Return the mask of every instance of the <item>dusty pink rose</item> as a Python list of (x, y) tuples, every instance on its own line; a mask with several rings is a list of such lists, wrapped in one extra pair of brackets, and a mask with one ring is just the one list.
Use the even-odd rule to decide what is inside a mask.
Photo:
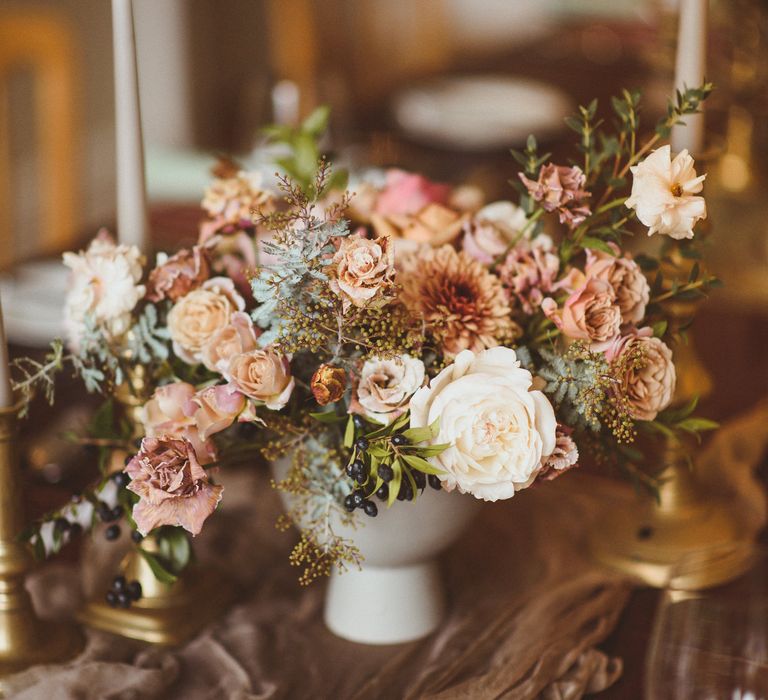
[(561, 265), (554, 245), (550, 237), (542, 234), (531, 241), (523, 239), (512, 249), (496, 272), (506, 289), (517, 299), (525, 313), (530, 314), (541, 305), (545, 295), (558, 290), (562, 286), (555, 282)]
[(385, 187), (378, 195), (374, 208), (374, 212), (383, 216), (398, 215), (413, 215), (431, 203), (445, 204), (448, 200), (451, 190), (449, 185), (434, 183), (421, 175), (392, 168), (387, 174)]
[(672, 400), (676, 384), (676, 372), (670, 348), (660, 339), (652, 336), (651, 328), (643, 328), (614, 342), (607, 350), (606, 356), (609, 361), (615, 359), (634, 348), (640, 348), (643, 354), (643, 365), (638, 369), (628, 367), (622, 382), (622, 390), (630, 404), (630, 413), (634, 419), (648, 421), (654, 420), (659, 412), (668, 407)]
[(517, 240), (527, 223), (527, 218), (524, 210), (511, 202), (507, 201), (498, 201), (487, 205), (475, 213), (471, 219), (463, 224), (464, 236), (462, 240), (463, 250), (472, 257), (487, 265), (492, 263), (507, 250)]
[(588, 341), (593, 350), (604, 350), (619, 334), (621, 323), (621, 312), (616, 303), (616, 295), (611, 285), (603, 279), (588, 278), (582, 287), (574, 292), (566, 301), (562, 309), (558, 309), (553, 299), (547, 298), (541, 304), (545, 313), (568, 338)]
[(170, 258), (165, 257), (149, 274), (146, 297), (149, 301), (158, 302), (167, 298), (174, 302), (198, 287), (210, 277), (210, 266), (206, 250), (199, 246), (195, 246), (191, 249), (183, 249)]
[(645, 310), (649, 301), (650, 287), (641, 269), (629, 255), (618, 257), (619, 249), (614, 243), (608, 243), (618, 256), (614, 256), (601, 251), (587, 250), (587, 264), (585, 270), (587, 277), (592, 277), (604, 280), (611, 284), (616, 294), (616, 302), (621, 312), (623, 324), (637, 324), (641, 322), (645, 314)]
[(556, 430), (556, 442), (554, 452), (544, 459), (542, 468), (536, 479), (548, 481), (553, 480), (578, 464), (579, 454), (577, 446), (571, 436), (572, 429), (558, 423)]
[(208, 280), (198, 289), (194, 290), (175, 303), (168, 315), (168, 326), (175, 354), (190, 365), (202, 361), (202, 351), (216, 333), (229, 325), (233, 314), (245, 308), (245, 302), (236, 290), (232, 279), (217, 277)]
[(245, 397), (230, 384), (211, 386), (195, 394), (190, 400), (189, 411), (201, 438), (206, 441), (211, 436), (229, 427), (244, 409), (246, 402)]
[(591, 194), (583, 189), (586, 182), (585, 175), (578, 166), (559, 166), (549, 163), (540, 169), (538, 179), (534, 181), (529, 179), (522, 172), (518, 175), (535, 201), (541, 202), (543, 208), (549, 212), (558, 210), (560, 222), (565, 224), (570, 228), (575, 228), (592, 212), (585, 201)]
[(230, 361), (227, 372), (233, 386), (244, 395), (250, 398), (263, 403), (271, 410), (281, 410), (289, 400), (295, 384), (295, 380), (291, 375), (289, 360), (270, 348), (253, 350), (249, 352), (234, 356)]
[(195, 394), (194, 386), (185, 382), (174, 382), (157, 388), (152, 396), (141, 409), (140, 417), (146, 437), (165, 437), (184, 438), (194, 446), (198, 461), (204, 464), (214, 460), (216, 455), (214, 445), (199, 433), (194, 420), (188, 413), (189, 403)]
[(362, 307), (368, 304), (379, 292), (390, 286), (394, 272), (394, 256), (390, 238), (382, 237), (371, 240), (353, 235), (344, 239), (333, 258), (334, 272), (329, 284), (332, 291), (341, 297), (345, 312), (351, 305)]
[(203, 364), (210, 370), (225, 375), (230, 359), (235, 356), (256, 349), (257, 345), (257, 332), (248, 314), (244, 312), (234, 312), (229, 324), (215, 332), (203, 348), (201, 353)]
[(133, 509), (133, 517), (140, 532), (145, 535), (157, 527), (164, 525), (181, 526), (195, 536), (199, 533), (205, 520), (212, 514), (221, 498), (223, 487), (211, 484), (207, 474), (198, 461), (193, 446), (188, 440), (173, 438), (153, 438), (147, 437), (142, 440), (140, 451), (128, 464), (125, 470), (131, 479), (127, 488), (138, 495), (140, 499)]

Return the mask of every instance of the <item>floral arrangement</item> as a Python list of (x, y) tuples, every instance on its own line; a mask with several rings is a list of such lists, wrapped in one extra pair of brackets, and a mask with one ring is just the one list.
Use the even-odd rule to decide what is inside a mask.
[[(675, 154), (663, 142), (673, 125), (698, 110), (711, 85), (679, 92), (650, 138), (640, 141), (639, 95), (625, 91), (611, 102), (612, 126), (598, 117), (595, 101), (567, 122), (578, 136), (576, 161), (558, 165), (530, 138), (524, 151), (512, 153), (523, 170), (512, 181), (517, 200), (484, 203), (477, 190), (434, 183), (418, 174), (395, 170), (367, 172), (346, 192), (344, 178), (321, 159), (318, 144), (328, 112), (315, 112), (299, 129), (273, 128), (269, 134), (289, 147), (275, 186), (227, 161), (220, 164), (201, 204), (205, 215), (197, 244), (148, 264), (143, 253), (100, 233), (85, 251), (63, 256), (72, 273), (72, 288), (66, 303), (67, 350), (58, 342), (45, 362), (21, 361), (19, 391), (42, 387), (52, 397), (52, 375), (69, 362), (90, 388), (135, 407), (131, 422), (110, 398), (96, 417), (90, 436), (102, 449), (104, 478), (85, 495), (36, 525), (28, 535), (43, 555), (55, 551), (80, 529), (105, 519), (108, 539), (119, 537), (118, 519), (126, 520), (140, 549), (142, 537), (154, 536), (159, 547), (142, 552), (161, 580), (174, 580), (190, 558), (186, 533), (197, 535), (224, 495), (216, 471), (261, 455), (268, 460), (291, 458), (288, 476), (276, 486), (293, 495), (285, 521), (300, 526), (301, 538), (291, 556), (306, 582), (327, 571), (361, 562), (355, 544), (333, 533), (334, 517), (347, 524), (399, 501), (415, 501), (427, 486), (494, 502), (564, 474), (586, 454), (652, 488), (655, 479), (634, 442), (639, 431), (664, 439), (711, 429), (716, 424), (692, 415), (696, 404), (670, 409), (676, 380), (672, 349), (685, 333), (685, 324), (671, 322), (668, 304), (701, 297), (718, 281), (702, 271), (693, 228), (706, 216), (703, 181), (687, 151)], [(664, 241), (655, 255), (629, 253), (624, 242), (635, 230)]]

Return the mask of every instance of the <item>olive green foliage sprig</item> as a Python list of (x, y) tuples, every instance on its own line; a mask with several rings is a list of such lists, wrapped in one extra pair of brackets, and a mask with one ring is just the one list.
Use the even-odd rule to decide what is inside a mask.
[(310, 414), (318, 421), (329, 424), (344, 424), (343, 446), (349, 452), (345, 471), (365, 499), (377, 494), (389, 507), (397, 500), (415, 500), (425, 487), (429, 477), (436, 477), (443, 472), (428, 460), (448, 448), (449, 444), (422, 444), (434, 439), (439, 433), (439, 421), (422, 428), (408, 428), (411, 413), (407, 412), (385, 425), (360, 415), (339, 416), (334, 411)]
[(272, 125), (264, 128), (263, 132), (271, 142), (285, 147), (288, 151), (287, 155), (276, 157), (275, 164), (311, 198), (320, 197), (333, 190), (343, 191), (346, 187), (348, 179), (347, 170), (336, 169), (329, 178), (318, 179), (318, 167), (323, 155), (320, 144), (328, 128), (330, 110), (328, 106), (324, 105), (317, 108), (296, 127), (285, 125)]

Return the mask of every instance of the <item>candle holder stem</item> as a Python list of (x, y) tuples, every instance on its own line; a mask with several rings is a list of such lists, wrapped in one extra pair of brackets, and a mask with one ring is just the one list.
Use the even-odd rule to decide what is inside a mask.
[(32, 565), (31, 555), (27, 547), (19, 538), (24, 526), (23, 491), (17, 451), (17, 422), (19, 406), (0, 410), (0, 676), (5, 676), (35, 664), (62, 661), (75, 656), (84, 646), (84, 637), (73, 623), (43, 621), (37, 617), (25, 585), (25, 577)]

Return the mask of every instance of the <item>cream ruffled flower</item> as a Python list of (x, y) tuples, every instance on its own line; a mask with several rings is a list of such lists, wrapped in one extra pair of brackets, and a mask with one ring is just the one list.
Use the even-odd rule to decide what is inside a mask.
[(367, 416), (382, 423), (389, 423), (401, 415), (407, 408), (409, 398), (424, 384), (425, 368), (421, 360), (404, 353), (394, 357), (384, 358), (371, 358), (364, 363), (357, 388), (357, 401)]
[(555, 450), (557, 424), (553, 408), (543, 393), (533, 389), (531, 373), (521, 367), (513, 349), (497, 347), (475, 354), (469, 350), (459, 353), (454, 362), (439, 373), (427, 386), (420, 389), (411, 399), (411, 427), (427, 427), (439, 418), (439, 433), (432, 442), (436, 444), (450, 444), (447, 449), (431, 460), (442, 472), (439, 477), (448, 491), (455, 488), (481, 499), (492, 501), (509, 498), (532, 483), (547, 457)]
[(131, 325), (131, 312), (145, 294), (145, 286), (140, 284), (144, 257), (136, 246), (117, 245), (108, 233), (102, 229), (86, 251), (77, 253), (68, 252), (63, 255), (63, 263), (72, 270), (70, 288), (65, 302), (64, 321), (70, 348), (77, 351), (88, 317), (112, 340), (118, 339), (128, 331)]
[(654, 151), (639, 164), (631, 168), (633, 183), (631, 195), (626, 201), (626, 206), (635, 210), (638, 219), (649, 228), (648, 235), (659, 233), (675, 239), (689, 239), (693, 237), (693, 228), (697, 222), (707, 216), (705, 200), (696, 194), (701, 192), (706, 175), (697, 176), (692, 158), (685, 149), (672, 159), (670, 146), (666, 145)]

